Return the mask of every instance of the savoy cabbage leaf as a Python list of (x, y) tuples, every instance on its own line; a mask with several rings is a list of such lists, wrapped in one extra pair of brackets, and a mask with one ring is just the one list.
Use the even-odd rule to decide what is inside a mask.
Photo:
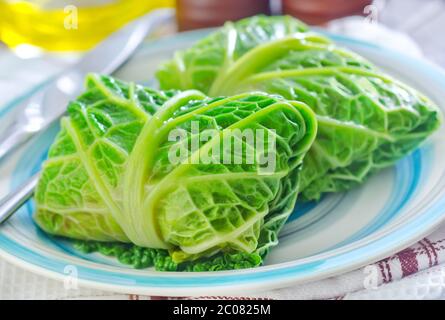
[(85, 241), (76, 241), (73, 246), (81, 252), (90, 254), (91, 253), (97, 252), (107, 256), (116, 258), (120, 263), (131, 266), (136, 269), (141, 269), (153, 267), (158, 271), (187, 271), (191, 272), (214, 271), (233, 270), (251, 268), (261, 265), (263, 261), (261, 256), (257, 253), (220, 253), (210, 257), (203, 258), (196, 260), (179, 263), (174, 262), (168, 251), (164, 249), (156, 249), (139, 247), (132, 244), (109, 242)]
[[(285, 100), (281, 97), (262, 93), (243, 93), (228, 97), (209, 98), (197, 90), (180, 92), (151, 90), (138, 85), (125, 83), (110, 77), (91, 75), (87, 79), (87, 91), (68, 106), (68, 116), (61, 121), (61, 130), (49, 151), (35, 195), (36, 205), (35, 220), (47, 233), (87, 241), (132, 243), (130, 247), (104, 244), (89, 248), (118, 257), (122, 261), (138, 267), (154, 264), (160, 269), (175, 269), (174, 264), (197, 260), (195, 264), (188, 264), (183, 270), (208, 270), (212, 263), (220, 269), (258, 264), (257, 257), (264, 256), (270, 247), (277, 243), (277, 233), (291, 212), (296, 201), (300, 167), (316, 136), (317, 124), (313, 111), (303, 103)], [(275, 141), (274, 147), (266, 151), (242, 136), (231, 135), (232, 131), (246, 129), (264, 132), (264, 142)], [(215, 134), (193, 146), (196, 126), (199, 134), (212, 129)], [(266, 171), (262, 159), (266, 154), (273, 155), (275, 161), (271, 171)], [(178, 150), (182, 147), (188, 152), (175, 163), (170, 157), (172, 149)], [(182, 140), (170, 140), (170, 133), (180, 129), (184, 136)], [(205, 162), (198, 158), (205, 153), (211, 161)], [(242, 147), (238, 155), (234, 153), (236, 143)], [(219, 161), (217, 156), (228, 157), (231, 161)], [(252, 163), (244, 160), (253, 152)], [(227, 140), (229, 148), (222, 142)], [(142, 253), (144, 260), (139, 259)]]
[(174, 59), (166, 63), (158, 70), (157, 77), (162, 89), (181, 89), (198, 88), (211, 96), (228, 95), (257, 90), (280, 95), (288, 99), (302, 101), (315, 111), (319, 126), (317, 138), (304, 161), (301, 176), (300, 195), (303, 200), (317, 200), (323, 193), (343, 191), (363, 182), (373, 172), (391, 165), (414, 149), (439, 126), (441, 118), (438, 108), (427, 98), (412, 88), (386, 75), (367, 60), (348, 50), (340, 47), (325, 37), (311, 31), (298, 20), (288, 17), (271, 17), (257, 16), (234, 23), (230, 22), (189, 49), (175, 53)]

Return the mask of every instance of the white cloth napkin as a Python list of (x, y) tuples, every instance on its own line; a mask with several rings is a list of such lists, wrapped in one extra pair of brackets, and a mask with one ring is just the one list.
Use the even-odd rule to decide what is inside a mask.
[[(253, 298), (286, 299), (445, 299), (445, 225), (430, 236), (404, 251), (375, 264), (346, 274), (319, 281), (277, 290), (253, 294), (248, 297)], [(163, 297), (151, 297), (128, 294), (119, 294), (84, 288), (65, 290), (63, 283), (34, 274), (12, 265), (0, 258), (0, 299), (158, 299)], [(63, 69), (68, 63), (72, 62), (73, 57), (46, 56), (28, 59), (21, 59), (13, 55), (4, 48), (0, 47), (0, 108), (19, 95), (24, 93), (36, 84), (41, 82)], [(331, 30), (386, 45), (420, 57), (421, 52), (417, 45), (407, 36), (390, 30), (378, 24), (369, 24), (358, 18), (348, 18), (332, 22), (329, 27)], [(223, 298), (232, 299), (241, 297), (199, 297), (207, 299)]]
[[(445, 224), (431, 235), (407, 249), (372, 265), (341, 275), (323, 280), (281, 289), (241, 296), (214, 296), (190, 297), (185, 299), (332, 299), (445, 299)], [(34, 274), (12, 265), (0, 259), (0, 300), (5, 299), (128, 299), (132, 300), (149, 299), (176, 299), (165, 297), (153, 297), (130, 294), (118, 294), (85, 288), (73, 289), (65, 289), (63, 283)]]

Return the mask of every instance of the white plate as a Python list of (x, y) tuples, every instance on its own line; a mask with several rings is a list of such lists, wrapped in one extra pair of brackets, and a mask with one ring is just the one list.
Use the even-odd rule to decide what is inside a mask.
[[(274, 249), (263, 267), (245, 270), (199, 273), (157, 272), (153, 270), (133, 270), (98, 254), (84, 255), (74, 250), (69, 242), (54, 238), (41, 232), (32, 221), (33, 203), (29, 202), (7, 223), (0, 228), (0, 254), (14, 263), (49, 277), (63, 279), (75, 266), (80, 284), (112, 291), (139, 294), (182, 296), (195, 295), (239, 294), (288, 286), (345, 272), (376, 261), (406, 247), (428, 234), (444, 220), (445, 202), (445, 166), (443, 160), (445, 153), (444, 126), (423, 147), (401, 161), (393, 168), (377, 174), (361, 187), (347, 193), (326, 196), (320, 203), (301, 206), (293, 214), (282, 232), (279, 246)], [(366, 57), (389, 73), (405, 81), (424, 92), (445, 109), (445, 75), (435, 66), (368, 43), (334, 35), (328, 35), (339, 44), (348, 47)], [(153, 85), (152, 76), (160, 62), (170, 57), (175, 50), (188, 47), (210, 31), (196, 31), (158, 40), (147, 44), (115, 75), (121, 78)], [(28, 145), (20, 154), (10, 161), (2, 173), (7, 175), (12, 190), (38, 170), (58, 129), (54, 127)]]

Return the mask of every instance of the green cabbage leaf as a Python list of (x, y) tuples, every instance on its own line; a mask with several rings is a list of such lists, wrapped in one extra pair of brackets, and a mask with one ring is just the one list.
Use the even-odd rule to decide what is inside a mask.
[(106, 256), (115, 258), (121, 263), (136, 269), (143, 269), (153, 267), (158, 271), (185, 271), (190, 272), (219, 271), (252, 268), (259, 266), (263, 263), (263, 259), (257, 252), (249, 253), (240, 252), (236, 253), (220, 253), (213, 256), (185, 262), (175, 263), (167, 250), (163, 249), (156, 249), (140, 247), (132, 244), (109, 242), (85, 241), (76, 241), (73, 247), (84, 254), (99, 253)]
[[(211, 98), (196, 90), (182, 91), (157, 91), (108, 77), (91, 74), (86, 80), (86, 92), (68, 105), (68, 116), (62, 119), (60, 131), (49, 151), (35, 194), (36, 208), (34, 218), (38, 225), (48, 233), (75, 239), (90, 241), (86, 251), (106, 251), (133, 266), (156, 265), (162, 270), (180, 269), (193, 271), (216, 269), (236, 268), (258, 264), (258, 257), (263, 257), (272, 245), (277, 245), (277, 234), (295, 206), (301, 165), (316, 136), (317, 124), (313, 111), (303, 103), (286, 100), (279, 96), (262, 93), (249, 93)], [(233, 132), (250, 132), (263, 132), (263, 137), (255, 142)], [(182, 139), (171, 139), (172, 132), (182, 132)], [(205, 132), (213, 132), (207, 139), (194, 139)], [(104, 242), (123, 243), (123, 247), (113, 245), (99, 244)], [(260, 148), (260, 140), (270, 148)], [(197, 261), (193, 264), (182, 264), (188, 261)], [(172, 160), (172, 155), (182, 155)], [(209, 161), (200, 160), (202, 155)], [(266, 163), (264, 159), (274, 160)]]
[(421, 142), (437, 129), (441, 121), (440, 113), (434, 103), (417, 91), (385, 74), (364, 58), (346, 49), (340, 47), (327, 38), (311, 31), (298, 20), (288, 17), (270, 17), (258, 16), (227, 24), (188, 49), (175, 53), (174, 58), (159, 68), (157, 75), (161, 89), (185, 89), (196, 88), (211, 96), (230, 95), (257, 90), (280, 95), (287, 99), (302, 101), (315, 111), (319, 127), (317, 138), (304, 161), (301, 175), (300, 200), (318, 200), (323, 193), (344, 191), (363, 182), (370, 174), (393, 164), (419, 146)]

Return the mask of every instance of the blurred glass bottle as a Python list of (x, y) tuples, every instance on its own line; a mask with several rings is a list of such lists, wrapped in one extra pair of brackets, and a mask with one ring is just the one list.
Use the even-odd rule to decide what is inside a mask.
[(177, 17), (178, 27), (180, 31), (203, 28), (218, 26), (229, 20), (234, 21), (257, 14), (270, 14), (270, 0), (176, 0), (177, 10)]
[(0, 0), (0, 39), (12, 48), (25, 44), (36, 46), (49, 50), (59, 51), (86, 50), (129, 21), (159, 7), (169, 7), (174, 5), (174, 0), (50, 0)]

